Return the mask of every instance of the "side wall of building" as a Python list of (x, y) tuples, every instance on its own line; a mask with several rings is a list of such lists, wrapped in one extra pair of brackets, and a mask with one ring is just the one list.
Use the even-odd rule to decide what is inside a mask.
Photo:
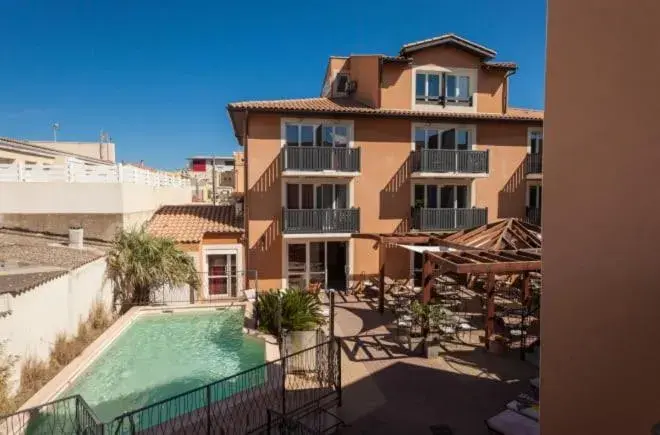
[[(660, 74), (660, 62), (647, 54), (660, 38), (660, 4), (657, 0), (623, 1), (577, 2), (570, 0), (550, 0), (548, 7), (547, 79), (543, 195), (543, 275), (541, 379), (541, 398), (543, 405), (542, 431), (543, 435), (578, 434), (650, 434), (652, 426), (660, 421), (660, 378), (657, 374), (660, 363), (658, 316), (660, 297), (658, 290), (658, 218), (660, 207), (655, 191), (658, 175), (660, 124), (656, 119), (660, 109), (657, 81)], [(611, 91), (620, 88), (622, 77), (628, 77), (625, 92), (616, 92), (616, 106), (624, 110), (613, 110)], [(588, 80), (576, 80), (576, 71), (598, 71)], [(632, 65), (640, 65), (640, 58), (648, 60), (630, 76)]]
[(43, 360), (47, 360), (56, 337), (60, 332), (70, 336), (77, 334), (78, 323), (87, 319), (94, 303), (100, 302), (109, 310), (112, 303), (112, 285), (104, 279), (106, 269), (105, 258), (100, 258), (53, 280), (47, 282), (32, 289), (16, 295), (3, 294), (11, 313), (0, 318), (0, 338), (7, 340), (6, 353), (18, 356), (19, 360), (12, 376), (12, 387), (16, 389), (20, 374), (20, 367), (27, 357), (33, 357)]

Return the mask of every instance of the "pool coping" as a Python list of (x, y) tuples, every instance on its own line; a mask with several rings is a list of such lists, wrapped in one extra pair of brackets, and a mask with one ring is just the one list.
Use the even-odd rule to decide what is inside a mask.
[(248, 302), (227, 301), (214, 303), (206, 304), (194, 304), (170, 306), (163, 305), (153, 306), (140, 306), (134, 307), (121, 316), (95, 340), (83, 350), (81, 354), (72, 361), (18, 409), (19, 412), (56, 400), (61, 393), (81, 374), (95, 361), (97, 357), (117, 339), (139, 316), (157, 312), (196, 311), (209, 311), (224, 308), (240, 307), (244, 309), (244, 321), (243, 332), (252, 337), (263, 339), (265, 344), (265, 363), (274, 361), (280, 358), (279, 346), (275, 337), (250, 328), (253, 309), (252, 304)]

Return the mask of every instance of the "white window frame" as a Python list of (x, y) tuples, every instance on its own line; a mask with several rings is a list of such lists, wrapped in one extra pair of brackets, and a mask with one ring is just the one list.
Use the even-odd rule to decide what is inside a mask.
[[(290, 124), (302, 126), (310, 126), (314, 127), (319, 126), (342, 126), (348, 128), (348, 142), (346, 147), (337, 147), (340, 148), (354, 148), (354, 122), (350, 120), (322, 119), (310, 118), (281, 118), (281, 147), (286, 146), (286, 126)], [(313, 147), (319, 146), (316, 142), (316, 135), (313, 136)], [(298, 136), (298, 142), (300, 145), (301, 139), (301, 129), (299, 129)], [(333, 143), (333, 149), (335, 146)]]
[(333, 209), (337, 210), (336, 197), (336, 186), (341, 185), (346, 186), (347, 200), (347, 204), (348, 208), (352, 208), (350, 183), (332, 183), (316, 181), (297, 180), (294, 182), (285, 181), (283, 194), (284, 198), (283, 207), (287, 208), (288, 202), (288, 192), (287, 185), (298, 185), (298, 209), (302, 209), (302, 198), (301, 189), (303, 184), (313, 185), (313, 202), (314, 206), (311, 210), (317, 210), (316, 206), (317, 202), (317, 188), (322, 185), (329, 184), (333, 186), (332, 192), (333, 198)]
[(532, 149), (532, 138), (535, 134), (539, 134), (541, 135), (541, 139), (543, 139), (543, 128), (541, 127), (529, 127), (527, 133), (527, 153), (531, 155)]
[[(235, 255), (236, 261), (237, 282), (236, 296), (240, 296), (240, 292), (244, 290), (244, 280), (239, 276), (242, 271), (243, 273), (243, 245), (239, 244), (216, 244), (212, 245), (202, 245), (202, 271), (203, 283), (202, 288), (205, 298), (211, 298), (208, 282), (209, 276), (210, 278), (208, 256), (211, 255)], [(230, 290), (226, 296), (215, 295), (214, 298), (223, 298), (232, 297)]]
[[(445, 74), (441, 71), (424, 71), (420, 70), (415, 73), (414, 80), (415, 81), (414, 88), (414, 98), (417, 103), (422, 104), (428, 103), (429, 99), (429, 75), (438, 76), (438, 86), (439, 94), (436, 100), (431, 101), (440, 101), (440, 99), (443, 95), (444, 90), (442, 88), (442, 75)], [(421, 74), (425, 75), (424, 84), (424, 102), (417, 101), (417, 76)]]
[[(412, 68), (411, 101), (411, 106), (413, 109), (437, 112), (459, 112), (472, 113), (478, 111), (478, 82), (479, 70), (475, 68), (464, 68), (446, 67), (435, 65), (419, 65)], [(467, 76), (469, 79), (469, 87), (468, 98), (472, 96), (472, 105), (462, 105), (448, 104), (444, 106), (440, 104), (430, 104), (426, 102), (417, 102), (416, 97), (416, 79), (417, 73), (428, 74), (443, 74), (458, 76)], [(446, 96), (446, 82), (444, 89), (440, 80), (441, 96)], [(425, 93), (428, 94), (428, 75), (425, 81)]]
[[(476, 125), (472, 124), (444, 124), (422, 123), (412, 123), (411, 128), (411, 150), (415, 151), (416, 142), (415, 141), (416, 131), (419, 127), (427, 130), (434, 129), (438, 130), (439, 140), (441, 140), (442, 132), (453, 129), (460, 130), (464, 130), (468, 132), (468, 150), (476, 150)], [(425, 132), (425, 147), (427, 144), (428, 134)], [(440, 143), (439, 143), (439, 150), (441, 145)]]
[(420, 185), (424, 186), (424, 208), (428, 208), (428, 194), (427, 196), (428, 186), (434, 186), (437, 188), (436, 199), (437, 204), (440, 205), (441, 194), (440, 192), (442, 187), (447, 187), (451, 186), (454, 187), (454, 204), (453, 209), (457, 209), (458, 200), (456, 186), (465, 186), (467, 190), (466, 193), (468, 205), (466, 208), (474, 208), (474, 199), (472, 190), (472, 183), (442, 183), (444, 184), (428, 183), (414, 182), (410, 184), (412, 189), (411, 196), (411, 207), (415, 207), (415, 186)]
[(305, 245), (305, 271), (303, 275), (306, 284), (310, 277), (311, 253), (310, 244), (317, 242), (325, 242), (325, 268), (324, 272), (325, 276), (325, 284), (327, 287), (327, 242), (345, 242), (347, 251), (346, 260), (347, 287), (352, 286), (351, 276), (353, 272), (352, 264), (354, 253), (354, 247), (353, 240), (345, 237), (334, 239), (314, 237), (316, 238), (308, 238), (297, 240), (285, 240), (282, 244), (283, 255), (282, 256), (282, 288), (289, 288), (288, 251), (289, 244), (301, 244)]

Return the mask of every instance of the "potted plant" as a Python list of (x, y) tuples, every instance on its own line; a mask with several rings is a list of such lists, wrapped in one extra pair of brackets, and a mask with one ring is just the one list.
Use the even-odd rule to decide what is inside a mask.
[(495, 333), (490, 336), (488, 346), (488, 352), (496, 354), (500, 354), (504, 353), (507, 348), (507, 341), (505, 337), (499, 334)]
[(286, 338), (284, 342), (287, 353), (294, 353), (316, 345), (316, 330), (326, 322), (321, 310), (321, 306), (318, 296), (300, 289), (288, 289), (284, 291), (273, 290), (260, 294), (256, 302), (259, 318), (260, 330), (276, 336), (281, 341), (284, 332), (286, 332)]
[(69, 247), (82, 248), (83, 246), (83, 228), (81, 224), (69, 224)]

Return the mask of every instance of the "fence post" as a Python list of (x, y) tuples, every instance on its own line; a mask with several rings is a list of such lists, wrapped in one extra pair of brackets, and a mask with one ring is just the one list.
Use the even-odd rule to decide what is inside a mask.
[(119, 183), (123, 183), (124, 178), (123, 169), (123, 165), (120, 163), (116, 165), (117, 175), (117, 180)]
[(210, 435), (211, 433), (211, 392), (210, 387), (208, 384), (206, 388), (207, 409), (207, 434)]
[(342, 383), (341, 360), (341, 339), (337, 336), (333, 342), (334, 347), (335, 345), (336, 359), (336, 372), (337, 376), (336, 381), (336, 385), (338, 397), (338, 406), (341, 407), (342, 405)]
[(282, 359), (282, 413), (284, 419), (286, 416), (286, 367), (289, 356), (285, 355)]
[(22, 182), (26, 181), (25, 180), (25, 171), (24, 162), (18, 162), (17, 165), (17, 177), (18, 177), (17, 181)]

